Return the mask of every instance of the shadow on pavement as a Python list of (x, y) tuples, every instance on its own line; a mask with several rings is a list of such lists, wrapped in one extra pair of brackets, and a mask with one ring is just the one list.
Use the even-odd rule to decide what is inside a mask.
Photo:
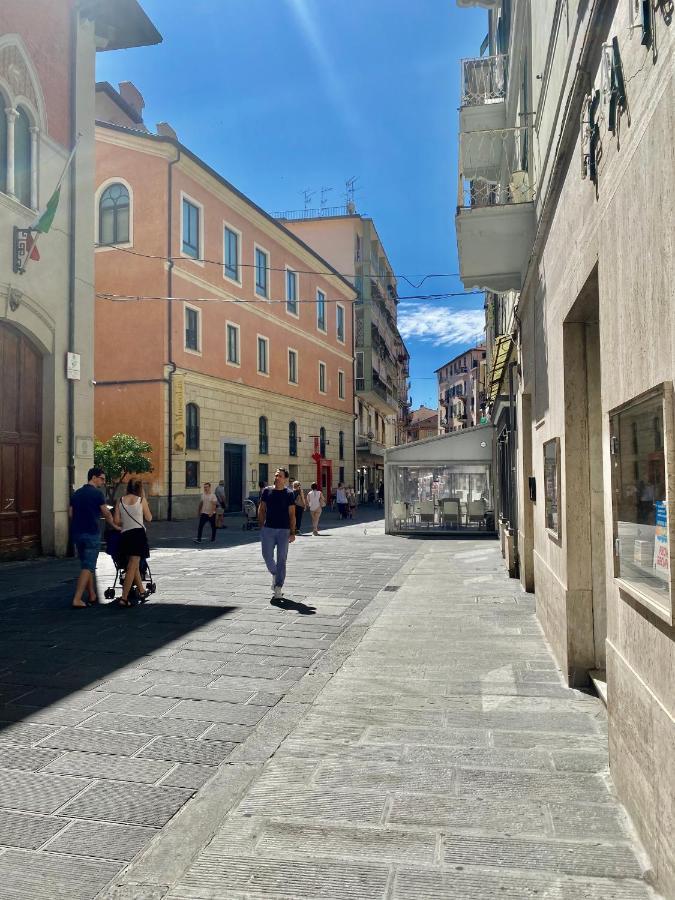
[(11, 724), (24, 720), (59, 725), (77, 725), (95, 711), (94, 704), (105, 696), (92, 691), (99, 683), (134, 667), (140, 659), (160, 650), (165, 644), (184, 638), (186, 634), (236, 610), (235, 606), (212, 607), (186, 603), (150, 602), (142, 606), (123, 609), (112, 603), (81, 610), (72, 610), (63, 592), (25, 595), (3, 604), (3, 628), (0, 642), (0, 733)]
[(282, 598), (278, 599), (271, 599), (270, 604), (280, 609), (284, 610), (295, 611), (302, 615), (312, 615), (316, 614), (316, 607), (308, 605), (304, 603), (290, 600), (291, 599)]

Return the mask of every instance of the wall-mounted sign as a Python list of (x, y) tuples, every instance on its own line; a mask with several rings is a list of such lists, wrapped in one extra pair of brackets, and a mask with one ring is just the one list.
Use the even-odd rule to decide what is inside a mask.
[(81, 376), (81, 359), (80, 354), (68, 352), (66, 356), (66, 376), (68, 380), (80, 380)]
[(29, 258), (37, 262), (40, 258), (35, 242), (35, 234), (29, 229), (21, 229), (14, 225), (13, 258), (13, 272), (19, 274), (23, 274), (25, 270), (27, 262)]
[(185, 380), (182, 374), (173, 375), (172, 381), (173, 389), (173, 423), (172, 427), (173, 441), (173, 452), (183, 452), (185, 449)]

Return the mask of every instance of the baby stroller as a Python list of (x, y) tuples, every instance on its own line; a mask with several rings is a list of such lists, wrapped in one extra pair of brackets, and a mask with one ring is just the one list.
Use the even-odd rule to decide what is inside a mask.
[(257, 510), (255, 502), (250, 499), (245, 499), (243, 503), (243, 510), (245, 518), (245, 521), (242, 527), (246, 531), (260, 527), (259, 526), (257, 515)]
[[(120, 554), (120, 532), (113, 529), (105, 529), (106, 552), (112, 559), (115, 566), (115, 579), (113, 585), (104, 591), (104, 597), (109, 600), (114, 600), (117, 586), (121, 588), (124, 581), (127, 560)], [(148, 595), (156, 593), (156, 586), (147, 559), (141, 558), (139, 567), (141, 579), (145, 582)], [(133, 585), (129, 594), (129, 600), (133, 603), (146, 601), (148, 597), (143, 598), (138, 596), (137, 587)]]

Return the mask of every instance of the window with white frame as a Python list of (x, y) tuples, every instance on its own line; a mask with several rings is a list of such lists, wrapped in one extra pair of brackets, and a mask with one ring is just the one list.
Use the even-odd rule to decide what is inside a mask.
[(183, 197), (182, 204), (182, 253), (185, 255), (198, 260), (200, 256), (200, 245), (201, 211), (198, 205)]
[[(44, 113), (37, 99), (41, 94), (32, 65), (25, 55), (22, 46), (18, 44), (12, 35), (0, 35), (0, 41), (7, 64), (8, 77), (12, 82), (18, 96), (12, 96), (9, 81), (5, 80), (6, 89), (0, 88), (0, 191), (20, 202), (23, 206), (36, 210), (39, 202), (38, 194), (39, 178), (38, 168), (39, 158), (39, 144), (41, 129), (44, 124)], [(38, 104), (38, 108), (34, 108), (29, 100), (31, 96)]]
[(224, 226), (224, 275), (233, 281), (240, 282), (240, 233), (228, 226)]
[(257, 363), (258, 373), (260, 374), (269, 375), (269, 339), (262, 336), (258, 336), (257, 341)]
[(298, 273), (293, 270), (286, 268), (286, 306), (287, 312), (295, 316), (298, 316)]
[(319, 391), (322, 393), (326, 393), (326, 364), (322, 362), (319, 362)]
[(98, 214), (98, 244), (108, 246), (126, 243), (130, 242), (130, 197), (128, 188), (122, 182), (116, 182), (107, 186), (100, 195)]
[(326, 332), (326, 296), (324, 292), (317, 289), (316, 300), (317, 324), (317, 328), (321, 331)]
[(201, 314), (200, 310), (186, 305), (184, 308), (185, 338), (185, 349), (194, 352), (200, 352), (201, 346)]
[(290, 384), (298, 384), (298, 354), (296, 350), (289, 348), (288, 351), (288, 380)]
[(340, 370), (338, 372), (338, 398), (344, 400), (345, 398), (345, 375), (344, 371)]
[(336, 304), (336, 330), (337, 340), (343, 344), (345, 341), (345, 311), (344, 306), (340, 304)]
[(226, 360), (228, 364), (240, 366), (240, 327), (233, 323), (228, 322), (226, 325)]
[(268, 282), (269, 256), (267, 252), (256, 246), (255, 251), (255, 291), (258, 296), (268, 298)]

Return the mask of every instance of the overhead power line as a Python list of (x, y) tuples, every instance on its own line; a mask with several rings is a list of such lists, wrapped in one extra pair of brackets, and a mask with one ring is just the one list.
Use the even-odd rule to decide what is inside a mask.
[[(114, 246), (114, 250), (143, 258), (157, 260), (165, 262), (183, 261), (184, 260), (223, 267), (223, 261), (199, 257), (183, 256), (168, 256), (144, 253), (130, 248)], [(390, 274), (371, 274), (367, 276), (374, 280), (393, 278), (403, 280), (413, 288), (418, 289), (427, 280), (437, 278), (459, 277), (460, 273), (429, 273), (423, 276), (417, 284), (404, 274)], [(322, 275), (335, 277), (337, 275), (347, 279), (362, 277), (356, 273), (342, 273), (335, 270), (312, 270), (292, 269), (298, 274)], [(264, 270), (269, 271), (286, 272), (288, 267), (276, 267), (266, 266)], [(242, 268), (260, 268), (254, 263), (247, 263), (239, 262), (238, 266)], [(95, 248), (106, 247), (110, 248), (110, 245), (94, 244)]]

